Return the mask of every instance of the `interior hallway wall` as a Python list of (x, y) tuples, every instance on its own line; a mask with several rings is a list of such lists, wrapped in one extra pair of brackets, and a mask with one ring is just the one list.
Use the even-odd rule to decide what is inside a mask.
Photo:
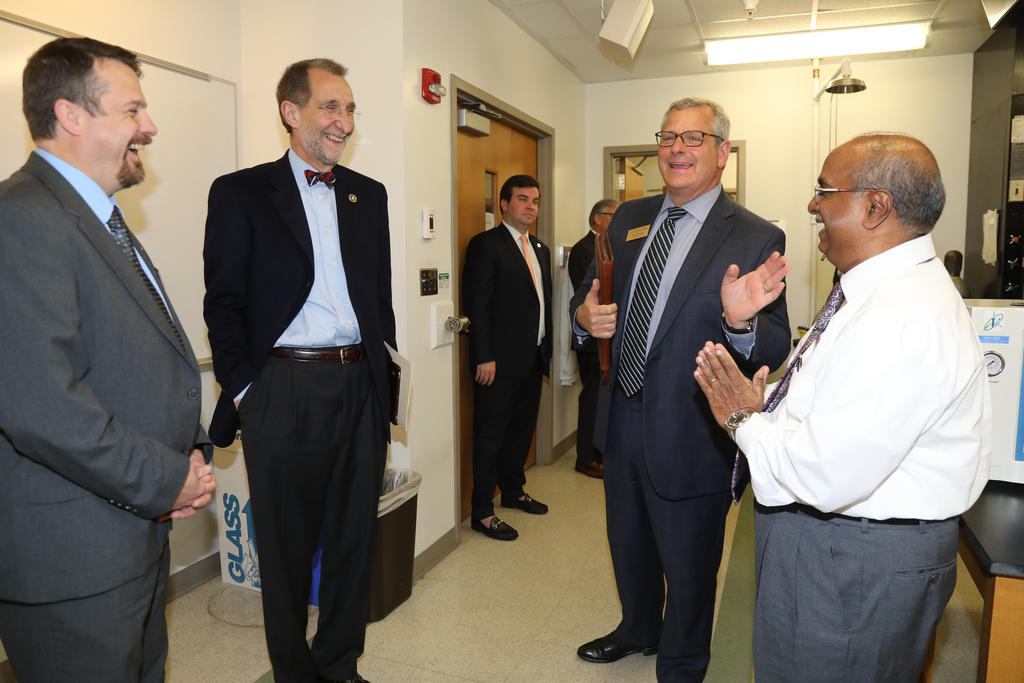
[[(806, 209), (819, 169), (812, 169), (812, 68), (808, 67), (772, 67), (668, 78), (587, 85), (586, 200), (595, 202), (603, 190), (603, 146), (649, 144), (670, 101), (691, 95), (710, 98), (723, 105), (732, 122), (731, 137), (746, 141), (746, 206), (762, 217), (786, 221), (787, 256), (791, 266), (787, 294), (791, 326), (807, 325), (817, 309), (808, 299), (817, 235)], [(860, 133), (879, 130), (904, 132), (922, 139), (936, 155), (947, 191), (946, 208), (933, 233), (939, 258), (949, 249), (964, 249), (971, 89), (973, 56), (968, 54), (940, 57), (853, 61), (853, 75), (866, 81), (867, 89), (860, 93), (836, 96), (839, 114), (837, 139), (840, 143)], [(830, 94), (821, 97), (821, 159), (824, 160)], [(838, 65), (834, 61), (821, 65), (822, 84)]]
[[(430, 303), (455, 300), (461, 279), (453, 259), (452, 146), (450, 99), (455, 95), (449, 81), (453, 74), (555, 129), (553, 195), (541, 199), (554, 205), (553, 247), (575, 242), (586, 223), (581, 176), (584, 160), (584, 84), (495, 7), (479, 0), (447, 0), (429, 3), (405, 0), (403, 20), (404, 67), (401, 82), (404, 112), (404, 148), (395, 150), (404, 156), (404, 214), (393, 210), (392, 218), (403, 217), (405, 226), (402, 233), (393, 226), (393, 239), (403, 233), (408, 271), (403, 282), (395, 280), (396, 289), (404, 286), (407, 304), (404, 310), (408, 333), (404, 344), (413, 362), (415, 380), (408, 446), (392, 445), (393, 460), (405, 459), (425, 477), (420, 496), (416, 550), (417, 554), (457, 523), (454, 507), (456, 461), (453, 404), (454, 345), (429, 349)], [(577, 387), (562, 387), (553, 380), (553, 441), (555, 445), (575, 430)], [(419, 267), (437, 267), (440, 273), (450, 273), (450, 286), (435, 296), (419, 297), (417, 275)], [(426, 104), (420, 95), (422, 67), (436, 70), (449, 90), (441, 105)], [(426, 206), (436, 210), (437, 238), (425, 241), (420, 235), (420, 210)], [(559, 330), (564, 323), (556, 319), (554, 326)]]

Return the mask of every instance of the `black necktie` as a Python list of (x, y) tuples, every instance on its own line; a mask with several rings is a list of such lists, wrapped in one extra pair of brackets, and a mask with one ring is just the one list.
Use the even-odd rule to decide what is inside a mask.
[(675, 222), (687, 214), (681, 207), (672, 207), (653, 239), (641, 268), (630, 303), (623, 341), (617, 382), (627, 397), (634, 397), (642, 388), (645, 374), (648, 332), (663, 272), (675, 233)]
[(318, 172), (308, 169), (304, 171), (308, 184), (311, 186), (315, 185), (317, 182), (321, 182), (329, 188), (333, 189), (335, 182), (335, 178), (333, 170), (326, 172)]
[(184, 347), (182, 338), (164, 302), (153, 283), (142, 268), (135, 251), (132, 235), (118, 207), (114, 206), (111, 216), (107, 224), (115, 241), (129, 260), (138, 275), (164, 315), (174, 334), (179, 346)]

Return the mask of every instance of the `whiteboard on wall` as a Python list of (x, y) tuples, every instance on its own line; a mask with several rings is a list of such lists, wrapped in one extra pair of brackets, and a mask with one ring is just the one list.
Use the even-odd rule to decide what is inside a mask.
[[(147, 174), (144, 183), (116, 194), (127, 221), (154, 261), (196, 355), (203, 362), (211, 355), (201, 310), (204, 292), (202, 251), (208, 190), (214, 178), (237, 169), (236, 94), (235, 84), (221, 79), (198, 76), (143, 61), (141, 82), (150, 115), (159, 129), (154, 141), (142, 153)], [(20, 24), (0, 20), (0, 144), (0, 180), (20, 168), (34, 148), (21, 108), (21, 75), (28, 57), (55, 36)]]

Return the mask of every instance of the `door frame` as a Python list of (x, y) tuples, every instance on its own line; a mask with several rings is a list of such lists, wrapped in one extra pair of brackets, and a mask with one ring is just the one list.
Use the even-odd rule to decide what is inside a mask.
[[(460, 102), (474, 102), (484, 105), (488, 111), (479, 113), (499, 119), (505, 124), (534, 137), (537, 142), (537, 175), (541, 198), (537, 234), (538, 239), (548, 245), (553, 245), (554, 197), (554, 130), (555, 129), (452, 73), (449, 86), (451, 151), (451, 215), (458, 217), (458, 110)], [(550, 465), (553, 458), (553, 405), (551, 383), (542, 383), (542, 387), (536, 433), (536, 460), (538, 465)], [(453, 460), (455, 525), (457, 537), (461, 530), (460, 502), (462, 485), (459, 458), (461, 451), (461, 435), (458, 423), (461, 397), (459, 378), (459, 360), (455, 351), (458, 345), (453, 345), (453, 438), (455, 453)], [(461, 292), (461, 274), (458, 267), (458, 240), (454, 238), (457, 225), (453, 224), (453, 237), (451, 241), (452, 275), (452, 292)], [(553, 357), (550, 376), (555, 378), (557, 371)], [(452, 297), (459, 301), (460, 294)]]

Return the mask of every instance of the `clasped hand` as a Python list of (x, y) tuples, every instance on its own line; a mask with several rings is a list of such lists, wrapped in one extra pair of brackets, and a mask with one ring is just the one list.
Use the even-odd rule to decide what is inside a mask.
[(202, 449), (193, 449), (189, 456), (190, 464), (188, 474), (181, 490), (175, 500), (170, 511), (158, 517), (157, 521), (162, 522), (168, 519), (184, 519), (192, 516), (199, 509), (209, 504), (216, 486), (216, 480), (211, 465), (207, 464)]

